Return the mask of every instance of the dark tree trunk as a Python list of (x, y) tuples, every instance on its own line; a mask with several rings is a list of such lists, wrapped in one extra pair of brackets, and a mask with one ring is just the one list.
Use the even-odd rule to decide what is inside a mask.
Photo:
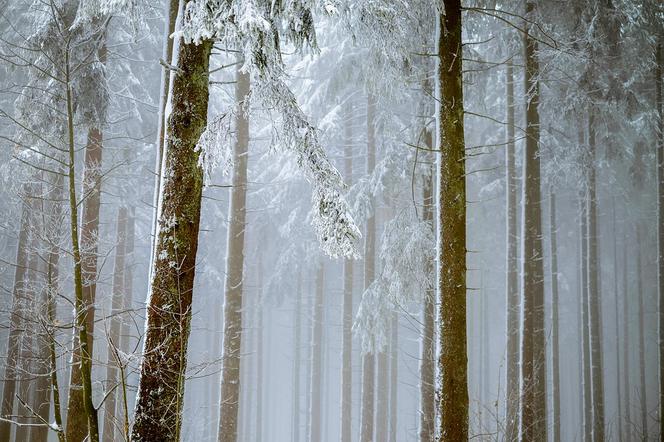
[(436, 149), (440, 152), (439, 187), (439, 221), (438, 226), (439, 248), (438, 252), (440, 343), (439, 374), (441, 379), (440, 410), (440, 437), (444, 440), (464, 441), (468, 439), (468, 408), (466, 312), (466, 194), (462, 54), (462, 16), (460, 0), (444, 0), (444, 12), (439, 13), (438, 51), (439, 63), (437, 77), (440, 103), (438, 117), (440, 146)]

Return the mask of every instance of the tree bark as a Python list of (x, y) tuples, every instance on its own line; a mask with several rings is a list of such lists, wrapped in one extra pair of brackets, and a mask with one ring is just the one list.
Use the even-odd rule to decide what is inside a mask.
[(316, 273), (316, 280), (315, 297), (313, 307), (311, 341), (311, 363), (309, 391), (311, 399), (309, 412), (310, 418), (309, 436), (307, 440), (311, 442), (317, 442), (321, 441), (322, 422), (321, 415), (321, 405), (322, 393), (321, 389), (322, 375), (322, 339), (323, 305), (324, 283), (324, 265), (320, 261)]
[(645, 349), (645, 312), (642, 273), (642, 253), (643, 229), (639, 222), (636, 228), (637, 248), (636, 273), (637, 287), (637, 291), (639, 303), (638, 307), (639, 355), (639, 391), (640, 405), (641, 427), (641, 440), (647, 441), (649, 436), (648, 429), (648, 418), (647, 401), (646, 378)]
[(176, 442), (180, 437), (187, 343), (190, 330), (193, 287), (195, 273), (203, 179), (203, 173), (198, 161), (199, 153), (195, 147), (207, 123), (209, 57), (213, 42), (207, 40), (198, 45), (179, 42), (177, 67), (180, 73), (174, 77), (172, 92), (172, 111), (168, 121), (163, 182), (155, 263), (148, 302), (146, 332), (132, 436), (134, 442), (159, 440)]
[[(374, 425), (375, 358), (373, 353), (365, 353), (362, 357), (362, 392), (360, 431), (360, 442), (369, 442), (373, 441)], [(364, 290), (368, 289), (375, 277), (375, 234), (376, 226), (375, 215), (372, 213), (366, 222), (364, 250)], [(375, 167), (375, 109), (376, 105), (374, 96), (370, 93), (367, 99), (367, 144), (366, 171), (367, 175), (371, 174)], [(375, 199), (371, 198), (372, 209)]]
[(388, 426), (389, 390), (390, 386), (389, 379), (389, 367), (388, 352), (389, 348), (387, 345), (379, 351), (376, 357), (377, 364), (376, 371), (376, 402), (375, 441), (388, 441)]
[(517, 246), (518, 242), (517, 222), (517, 195), (518, 191), (515, 160), (515, 119), (514, 96), (514, 78), (512, 62), (510, 60), (507, 65), (506, 78), (507, 124), (506, 171), (507, 192), (506, 199), (507, 223), (507, 252), (506, 261), (507, 269), (506, 282), (507, 328), (506, 332), (507, 340), (506, 399), (506, 440), (512, 442), (518, 438), (519, 375), (519, 318), (520, 314), (518, 276)]
[(240, 385), (243, 292), (244, 240), (246, 225), (246, 199), (249, 129), (248, 120), (244, 111), (250, 88), (249, 74), (241, 72), (239, 67), (236, 73), (236, 102), (240, 104), (243, 111), (237, 113), (236, 122), (237, 141), (234, 147), (233, 185), (229, 210), (230, 219), (228, 233), (227, 264), (225, 286), (224, 323), (221, 392), (221, 400), (218, 437), (218, 442), (235, 442), (237, 438), (238, 412)]
[(560, 386), (559, 337), (559, 302), (558, 279), (557, 238), (556, 203), (556, 196), (554, 192), (550, 192), (549, 196), (550, 236), (550, 258), (552, 309), (551, 323), (552, 323), (551, 341), (552, 345), (552, 409), (553, 413), (552, 432), (552, 442), (559, 442), (561, 433), (560, 429), (561, 425), (560, 416)]
[(301, 340), (302, 322), (301, 318), (302, 312), (302, 277), (301, 272), (298, 272), (296, 295), (295, 315), (294, 322), (295, 326), (294, 335), (294, 348), (292, 390), (292, 442), (299, 442), (300, 438), (300, 365), (302, 360), (301, 353), (302, 338)]
[(589, 319), (588, 308), (588, 252), (587, 199), (585, 196), (585, 192), (581, 192), (580, 199), (581, 241), (580, 247), (581, 253), (581, 297), (580, 297), (582, 317), (580, 335), (581, 333), (582, 345), (583, 349), (582, 353), (583, 367), (582, 375), (583, 383), (583, 439), (587, 442), (592, 441), (592, 417), (590, 353)]
[(444, 0), (444, 12), (439, 13), (438, 48), (439, 65), (437, 74), (438, 88), (441, 94), (438, 115), (439, 132), (438, 139), (440, 156), (439, 175), (439, 196), (438, 251), (440, 343), (439, 374), (441, 378), (440, 411), (440, 437), (444, 440), (464, 441), (468, 439), (468, 409), (466, 311), (466, 194), (462, 54), (462, 16), (460, 0)]
[[(522, 440), (535, 441), (545, 441), (547, 436), (546, 411), (546, 383), (545, 378), (546, 364), (544, 322), (544, 301), (541, 198), (540, 178), (539, 125), (539, 63), (537, 57), (538, 43), (529, 33), (529, 26), (527, 26), (524, 39), (525, 53), (525, 89), (527, 93), (525, 154), (523, 176), (523, 237), (522, 276), (523, 280), (521, 350), (521, 377), (520, 436)], [(535, 4), (531, 1), (526, 1), (526, 14), (530, 15), (535, 11)]]
[(614, 329), (615, 333), (616, 376), (617, 419), (618, 429), (617, 436), (619, 440), (624, 440), (623, 425), (623, 416), (621, 386), (620, 340), (620, 332), (619, 299), (618, 276), (617, 238), (615, 201), (615, 197), (612, 197), (612, 214), (613, 258), (613, 282), (614, 296), (615, 318), (615, 325)]
[(657, 233), (658, 237), (658, 331), (659, 371), (659, 415), (660, 437), (664, 438), (664, 114), (663, 105), (664, 101), (662, 87), (664, 68), (663, 37), (660, 33), (656, 49), (656, 99), (658, 126), (657, 161), (658, 213)]
[(398, 342), (399, 322), (399, 318), (398, 314), (395, 310), (392, 315), (391, 332), (390, 368), (390, 390), (389, 413), (389, 442), (397, 442), (397, 421), (398, 377), (398, 364), (399, 346)]
[[(344, 259), (343, 264), (343, 291), (342, 314), (342, 352), (341, 387), (341, 442), (351, 442), (352, 418), (352, 334), (353, 312), (353, 259)], [(344, 168), (345, 180), (348, 186), (352, 186), (353, 170), (353, 135), (351, 125), (353, 121), (353, 109), (352, 104), (347, 104), (344, 128)]]
[[(27, 256), (30, 225), (30, 208), (28, 203), (24, 201), (23, 205), (16, 254), (16, 260), (14, 270), (14, 278), (12, 308), (10, 319), (10, 326), (3, 379), (3, 393), (0, 413), (4, 419), (12, 419), (17, 380), (17, 367), (20, 351), (20, 340), (23, 321), (24, 294), (27, 282), (26, 277), (28, 260)], [(12, 427), (8, 420), (1, 420), (0, 425), (0, 440), (9, 441)], [(25, 185), (26, 195), (29, 186)]]
[(588, 173), (588, 285), (590, 332), (591, 366), (593, 417), (593, 441), (604, 441), (604, 410), (602, 332), (601, 327), (602, 321), (601, 298), (599, 282), (599, 258), (598, 254), (599, 242), (597, 222), (596, 158), (594, 111), (589, 110), (588, 129), (589, 162)]
[(125, 273), (126, 266), (125, 261), (126, 251), (127, 207), (119, 207), (116, 225), (116, 245), (114, 263), (112, 293), (110, 316), (110, 327), (107, 338), (108, 345), (106, 359), (106, 375), (105, 380), (106, 392), (114, 390), (108, 393), (104, 402), (103, 442), (113, 442), (115, 438), (115, 429), (118, 424), (116, 409), (116, 402), (118, 387), (118, 365), (122, 363), (117, 356), (120, 350), (121, 312), (124, 304), (123, 299), (125, 284)]

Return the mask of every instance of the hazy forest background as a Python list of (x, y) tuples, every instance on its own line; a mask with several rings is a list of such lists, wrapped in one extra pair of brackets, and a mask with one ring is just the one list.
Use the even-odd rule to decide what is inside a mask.
[(0, 0), (0, 441), (362, 441), (659, 441), (664, 433), (664, 147), (663, 80), (664, 4), (658, 0), (137, 0)]

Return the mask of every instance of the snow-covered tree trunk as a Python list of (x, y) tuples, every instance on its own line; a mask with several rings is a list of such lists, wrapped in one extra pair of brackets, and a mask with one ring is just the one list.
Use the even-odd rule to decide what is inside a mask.
[[(24, 304), (23, 298), (26, 284), (28, 241), (30, 226), (30, 208), (28, 202), (24, 201), (22, 211), (17, 245), (12, 298), (12, 307), (3, 378), (3, 394), (0, 412), (3, 419), (0, 423), (0, 440), (9, 441), (12, 427), (9, 420), (13, 414), (17, 381), (17, 365), (20, 353), (20, 338), (23, 325), (23, 315), (22, 311)], [(29, 186), (25, 185), (24, 190), (28, 190)]]
[(390, 353), (390, 389), (389, 412), (389, 442), (397, 442), (397, 429), (398, 417), (397, 413), (398, 383), (398, 371), (399, 349), (398, 337), (399, 327), (399, 318), (398, 314), (395, 310), (392, 315), (391, 324)]
[(154, 266), (147, 309), (147, 323), (132, 437), (135, 442), (159, 440), (178, 441), (180, 436), (182, 405), (184, 398), (187, 340), (190, 332), (191, 310), (197, 251), (203, 179), (203, 172), (199, 163), (199, 154), (196, 145), (206, 126), (209, 88), (208, 68), (212, 41), (205, 40), (199, 44), (179, 42), (176, 65), (178, 70), (174, 78), (171, 97), (172, 111), (168, 119), (160, 202), (159, 228)]
[[(523, 227), (522, 286), (521, 369), (520, 436), (521, 440), (536, 441), (545, 441), (547, 436), (546, 413), (545, 377), (546, 365), (544, 317), (544, 291), (542, 253), (542, 224), (540, 174), (539, 129), (539, 63), (537, 58), (538, 44), (536, 38), (530, 35), (530, 24), (526, 29), (524, 40), (525, 52), (525, 88), (527, 92), (526, 113), (526, 136), (524, 154), (523, 185)], [(533, 1), (526, 1), (526, 14), (531, 15), (535, 9)]]
[(115, 438), (115, 430), (118, 423), (116, 409), (116, 398), (121, 388), (118, 384), (118, 364), (123, 362), (117, 360), (120, 353), (121, 312), (125, 303), (123, 299), (125, 284), (125, 269), (127, 214), (127, 207), (119, 207), (116, 224), (116, 243), (113, 272), (111, 307), (110, 312), (110, 327), (107, 331), (107, 343), (105, 387), (105, 392), (113, 391), (107, 394), (104, 404), (104, 419), (102, 436), (104, 442), (114, 442)]
[[(343, 290), (342, 313), (342, 357), (341, 380), (341, 442), (351, 442), (352, 418), (352, 333), (353, 311), (353, 260), (348, 258), (343, 261)], [(353, 115), (353, 108), (351, 104), (347, 104), (345, 108), (344, 139), (344, 177), (347, 185), (352, 186), (353, 170), (353, 135), (352, 131)]]
[(238, 416), (240, 393), (240, 382), (243, 292), (244, 266), (244, 252), (246, 221), (246, 204), (249, 125), (246, 115), (247, 98), (250, 91), (250, 83), (249, 74), (241, 72), (238, 67), (236, 75), (235, 99), (241, 110), (237, 115), (235, 123), (236, 139), (233, 152), (233, 185), (229, 210), (229, 228), (228, 228), (226, 273), (224, 289), (224, 324), (219, 427), (218, 442), (235, 442), (237, 438)]
[(444, 440), (464, 441), (468, 439), (468, 408), (466, 310), (466, 187), (462, 57), (462, 13), (460, 0), (444, 0), (444, 11), (439, 12), (437, 49), (438, 53), (437, 90), (439, 94), (439, 104), (437, 108), (439, 131), (437, 149), (440, 153), (439, 180), (438, 266), (440, 339), (439, 375), (441, 379), (440, 406), (440, 437)]
[(583, 393), (583, 440), (587, 442), (592, 441), (592, 414), (590, 368), (590, 345), (589, 326), (588, 303), (588, 269), (587, 265), (588, 247), (587, 206), (587, 201), (584, 190), (580, 195), (580, 226), (581, 282), (581, 294), (580, 298), (581, 306), (581, 328), (580, 332), (582, 343), (582, 375), (583, 383), (582, 387)]
[(309, 405), (310, 423), (309, 432), (307, 440), (310, 442), (317, 442), (321, 441), (322, 429), (322, 418), (321, 409), (322, 393), (321, 389), (322, 379), (322, 354), (323, 348), (322, 341), (323, 323), (324, 281), (324, 264), (320, 262), (316, 271), (315, 294), (312, 315), (311, 348), (311, 365), (309, 381), (310, 381), (309, 387), (310, 401)]
[[(360, 442), (369, 442), (373, 441), (374, 425), (375, 358), (373, 352), (367, 352), (362, 355), (362, 379), (361, 402), (360, 431)], [(364, 250), (364, 291), (368, 289), (374, 280), (375, 276), (375, 259), (376, 223), (374, 213), (366, 220)], [(367, 175), (371, 174), (375, 167), (375, 109), (376, 105), (374, 96), (370, 93), (367, 99), (367, 140), (366, 171)], [(372, 211), (375, 200), (371, 197)]]
[(506, 318), (506, 345), (507, 349), (506, 360), (506, 441), (515, 441), (518, 437), (519, 376), (519, 319), (520, 313), (518, 276), (519, 278), (517, 247), (518, 240), (517, 223), (517, 195), (518, 191), (515, 160), (515, 118), (514, 95), (514, 75), (512, 62), (508, 61), (506, 71), (506, 102), (507, 124), (507, 142), (505, 150), (506, 160), (506, 175), (507, 249), (506, 264), (507, 268), (506, 283), (506, 303), (507, 307)]
[(302, 360), (301, 353), (302, 337), (301, 339), (302, 329), (302, 277), (301, 272), (298, 272), (296, 294), (296, 303), (294, 312), (295, 316), (294, 321), (295, 326), (294, 333), (294, 348), (292, 390), (292, 442), (300, 442), (300, 436), (300, 365)]
[(637, 250), (636, 269), (636, 274), (638, 303), (638, 336), (639, 342), (638, 346), (639, 362), (639, 392), (640, 406), (641, 428), (640, 440), (647, 441), (649, 436), (648, 427), (648, 421), (649, 415), (647, 407), (647, 393), (645, 353), (645, 304), (643, 289), (643, 274), (642, 263), (643, 227), (639, 222), (636, 227)]
[(560, 392), (559, 331), (559, 302), (558, 279), (557, 225), (556, 212), (556, 194), (550, 191), (549, 195), (550, 261), (551, 283), (551, 304), (552, 308), (551, 317), (551, 327), (552, 375), (552, 440), (554, 442), (560, 442)]
[[(434, 283), (426, 287), (422, 312), (422, 327), (420, 349), (420, 409), (419, 438), (420, 442), (433, 442), (435, 433), (435, 327), (436, 305)], [(434, 175), (433, 158), (430, 157), (430, 165), (423, 181), (423, 220), (433, 232), (435, 227), (434, 222), (435, 205), (434, 200)], [(424, 134), (424, 141), (426, 149), (433, 149), (433, 133), (427, 129)], [(432, 259), (425, 263), (428, 267), (426, 274), (433, 274), (434, 263)]]
[(588, 119), (588, 145), (589, 149), (588, 180), (588, 288), (590, 333), (591, 366), (593, 417), (593, 441), (599, 441), (604, 440), (604, 395), (602, 337), (602, 332), (601, 328), (602, 320), (601, 298), (599, 280), (599, 244), (597, 213), (596, 143), (594, 110), (590, 108)]
[[(95, 304), (97, 273), (97, 258), (102, 176), (103, 133), (101, 127), (94, 126), (88, 130), (84, 159), (83, 183), (81, 193), (83, 198), (80, 234), (81, 267), (83, 282), (83, 306), (85, 319), (87, 323), (88, 350), (91, 357), (93, 353), (95, 316)], [(86, 417), (81, 373), (77, 368), (82, 357), (82, 349), (75, 336), (72, 360), (72, 369), (70, 374), (66, 433), (68, 442), (83, 442), (88, 432)], [(98, 56), (101, 63), (105, 63), (107, 50), (104, 43), (100, 48)]]

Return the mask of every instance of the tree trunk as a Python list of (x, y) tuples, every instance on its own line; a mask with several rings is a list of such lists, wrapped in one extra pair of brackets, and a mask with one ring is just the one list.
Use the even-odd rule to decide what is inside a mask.
[(639, 350), (639, 392), (640, 404), (641, 426), (641, 440), (648, 441), (648, 418), (647, 401), (646, 378), (645, 351), (645, 312), (642, 273), (642, 255), (643, 228), (639, 223), (636, 228), (637, 246), (637, 269), (636, 274), (638, 301), (639, 299), (638, 312)]
[(377, 364), (376, 371), (376, 404), (375, 441), (387, 441), (388, 437), (388, 426), (389, 390), (390, 386), (389, 381), (389, 367), (388, 352), (389, 348), (386, 344), (378, 353), (376, 357)]
[[(523, 179), (523, 244), (522, 271), (523, 283), (521, 343), (521, 372), (520, 435), (522, 440), (535, 441), (545, 441), (547, 436), (546, 413), (546, 383), (545, 379), (546, 363), (544, 323), (544, 299), (542, 239), (541, 193), (540, 184), (539, 121), (539, 63), (537, 59), (538, 43), (531, 37), (527, 27), (524, 39), (525, 53), (525, 89), (528, 93), (526, 107), (526, 134)], [(532, 1), (526, 1), (526, 14), (532, 14), (536, 6)]]
[[(24, 201), (23, 205), (16, 254), (16, 261), (14, 271), (13, 302), (10, 320), (10, 327), (7, 346), (7, 353), (3, 378), (3, 394), (0, 414), (5, 419), (12, 419), (17, 380), (17, 367), (20, 351), (20, 339), (23, 326), (23, 316), (24, 298), (26, 286), (28, 239), (30, 227), (30, 208), (28, 203)], [(9, 442), (12, 428), (8, 421), (2, 420), (0, 424), (0, 440)], [(29, 190), (27, 184), (24, 189)]]
[[(224, 321), (220, 416), (218, 438), (218, 442), (235, 442), (237, 438), (238, 412), (240, 385), (242, 323), (244, 250), (246, 222), (246, 204), (249, 127), (245, 112), (239, 111), (236, 118), (237, 140), (234, 147), (233, 185), (229, 210), (229, 222), (225, 288)], [(236, 100), (243, 110), (250, 90), (249, 74), (241, 72), (238, 67), (236, 74)]]
[(300, 365), (302, 360), (301, 353), (302, 310), (302, 277), (301, 272), (298, 272), (296, 295), (295, 315), (294, 322), (295, 326), (294, 335), (294, 348), (292, 390), (292, 442), (300, 442)]
[(630, 318), (630, 306), (628, 281), (627, 247), (628, 243), (626, 230), (623, 234), (622, 261), (622, 280), (623, 284), (622, 288), (623, 304), (623, 340), (624, 380), (623, 380), (625, 395), (625, 425), (627, 430), (625, 433), (626, 437), (624, 442), (631, 442), (632, 434), (631, 428), (632, 424), (631, 419), (631, 406), (630, 357), (629, 353), (630, 347), (630, 330), (629, 326)]
[(398, 314), (395, 310), (392, 317), (391, 332), (390, 369), (390, 390), (389, 413), (389, 442), (397, 442), (397, 419), (398, 379), (398, 359), (399, 351), (398, 340), (399, 318)]
[(593, 109), (589, 110), (588, 131), (589, 161), (588, 175), (588, 272), (588, 286), (590, 330), (591, 366), (593, 417), (593, 441), (604, 441), (604, 410), (602, 332), (601, 303), (599, 281), (599, 261), (598, 253), (599, 243), (597, 220), (596, 159), (595, 128)]
[(115, 429), (118, 424), (116, 409), (116, 402), (118, 387), (118, 365), (122, 363), (118, 358), (120, 349), (121, 310), (124, 304), (123, 299), (125, 284), (125, 277), (124, 273), (126, 268), (125, 260), (126, 248), (127, 207), (119, 207), (116, 226), (116, 245), (114, 263), (112, 293), (110, 316), (110, 328), (107, 332), (107, 339), (108, 345), (106, 359), (106, 374), (105, 383), (107, 395), (104, 404), (103, 442), (113, 442), (115, 438)]
[(615, 202), (615, 197), (612, 197), (612, 214), (613, 258), (613, 281), (614, 295), (615, 317), (615, 325), (614, 329), (615, 333), (616, 376), (617, 419), (618, 429), (617, 436), (618, 440), (624, 440), (623, 427), (623, 416), (621, 386), (620, 341), (620, 334), (619, 300), (618, 277), (617, 237)]
[(321, 388), (322, 376), (322, 332), (323, 310), (324, 278), (324, 266), (321, 261), (318, 265), (316, 277), (315, 299), (314, 300), (312, 320), (311, 349), (312, 353), (311, 358), (310, 385), (310, 419), (309, 436), (307, 440), (311, 442), (319, 442), (321, 439), (321, 405), (322, 393)]
[(552, 326), (551, 338), (552, 348), (552, 409), (553, 413), (552, 432), (552, 442), (560, 442), (560, 429), (561, 425), (560, 416), (560, 373), (559, 350), (559, 303), (558, 280), (557, 243), (556, 199), (555, 192), (550, 192), (549, 196), (550, 234), (550, 250), (551, 292), (552, 314), (551, 318)]
[[(120, 347), (121, 351), (127, 354), (132, 354), (134, 350), (131, 344), (133, 339), (131, 335), (130, 326), (131, 321), (128, 316), (132, 315), (133, 291), (133, 264), (135, 233), (135, 223), (134, 208), (130, 207), (128, 211), (127, 222), (125, 256), (124, 289), (123, 304), (122, 308), (125, 313), (121, 322)], [(122, 388), (122, 401), (121, 406), (117, 412), (119, 416), (118, 421), (122, 422), (123, 426), (123, 435), (129, 440), (129, 410), (125, 379), (121, 378)]]
[(438, 264), (440, 305), (439, 309), (440, 331), (440, 345), (439, 374), (441, 378), (440, 411), (441, 422), (440, 435), (443, 440), (464, 441), (468, 439), (468, 409), (466, 311), (466, 194), (463, 89), (462, 64), (462, 17), (460, 0), (444, 0), (444, 13), (439, 14), (438, 51), (439, 62), (437, 81), (441, 93), (438, 111), (440, 164), (439, 175), (439, 218), (438, 229), (439, 255)]
[[(424, 303), (422, 313), (422, 328), (420, 350), (420, 419), (419, 438), (420, 442), (432, 442), (435, 435), (435, 344), (435, 297), (434, 282), (425, 289)], [(425, 177), (423, 184), (423, 219), (433, 231), (435, 230), (434, 219), (435, 204), (433, 196), (434, 186), (434, 175), (433, 158), (430, 158), (431, 164), (428, 168), (428, 173)], [(433, 149), (433, 135), (431, 131), (425, 131), (424, 136), (425, 146), (429, 149)], [(431, 259), (427, 264), (427, 273), (433, 274), (434, 263)]]
[[(362, 357), (362, 392), (360, 430), (360, 442), (369, 442), (373, 441), (374, 423), (375, 360), (373, 353), (365, 353)], [(375, 277), (375, 257), (376, 225), (375, 216), (373, 212), (366, 222), (364, 250), (364, 290), (368, 289)], [(370, 93), (367, 99), (367, 141), (366, 172), (367, 176), (372, 173), (375, 167), (375, 109), (376, 105), (374, 96)], [(371, 198), (372, 210), (375, 199)]]
[(514, 98), (514, 80), (513, 67), (511, 61), (507, 64), (506, 80), (507, 120), (506, 170), (507, 194), (506, 202), (507, 220), (507, 271), (506, 282), (507, 328), (506, 332), (507, 342), (506, 395), (506, 440), (510, 442), (515, 441), (518, 437), (519, 374), (519, 318), (520, 314), (518, 276), (517, 247), (518, 240), (517, 223), (517, 182), (515, 160), (515, 121)]
[(660, 34), (656, 50), (656, 92), (658, 127), (657, 159), (658, 213), (657, 231), (658, 239), (658, 320), (659, 382), (659, 415), (660, 437), (664, 439), (664, 118), (662, 85), (664, 72), (663, 38)]
[[(341, 442), (351, 442), (352, 418), (352, 334), (353, 312), (353, 259), (344, 259), (343, 264), (343, 291), (342, 314), (342, 355), (341, 390)], [(344, 166), (345, 180), (348, 186), (352, 186), (353, 170), (353, 137), (351, 125), (353, 121), (353, 109), (352, 104), (346, 104), (346, 119), (344, 127)]]
[(584, 192), (581, 192), (580, 199), (581, 239), (581, 274), (582, 278), (580, 299), (582, 315), (581, 333), (583, 352), (582, 351), (583, 367), (582, 375), (583, 381), (583, 439), (587, 442), (592, 441), (592, 408), (591, 395), (590, 366), (590, 347), (589, 326), (588, 303), (588, 252), (587, 199)]
[(263, 384), (264, 376), (263, 369), (264, 353), (263, 349), (264, 329), (264, 320), (263, 305), (264, 301), (263, 290), (262, 263), (262, 256), (258, 257), (258, 292), (256, 310), (256, 377), (255, 383), (256, 391), (256, 400), (255, 404), (256, 414), (255, 428), (256, 434), (253, 440), (256, 442), (262, 441), (264, 396), (263, 393)]
[(159, 440), (176, 442), (180, 437), (187, 343), (190, 330), (192, 300), (196, 261), (203, 179), (203, 173), (198, 161), (199, 155), (196, 144), (207, 123), (209, 57), (213, 42), (207, 40), (198, 45), (179, 42), (177, 64), (180, 73), (174, 77), (172, 89), (172, 111), (168, 120), (164, 171), (160, 209), (159, 226), (155, 262), (148, 302), (146, 331), (132, 437), (135, 442)]

